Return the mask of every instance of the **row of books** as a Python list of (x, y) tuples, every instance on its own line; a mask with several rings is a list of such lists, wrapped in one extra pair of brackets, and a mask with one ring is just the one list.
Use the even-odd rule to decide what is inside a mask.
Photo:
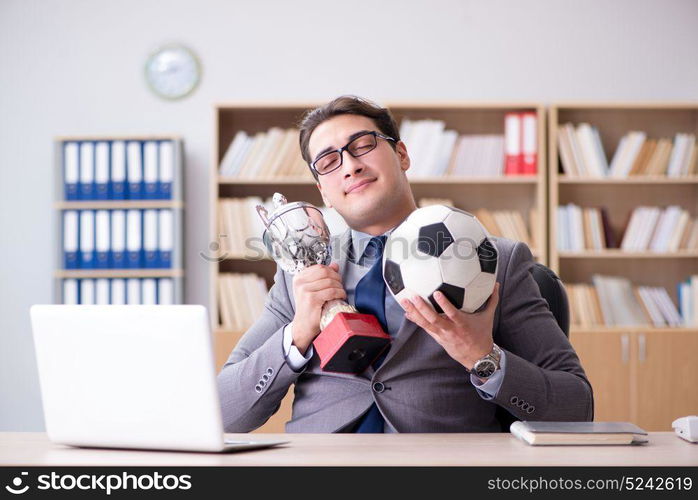
[(268, 291), (265, 280), (260, 276), (250, 273), (221, 273), (218, 278), (218, 301), (220, 317), (220, 323), (223, 328), (231, 329), (238, 332), (244, 331), (252, 325), (262, 312)]
[(679, 309), (685, 325), (698, 326), (698, 275), (692, 275), (682, 282), (678, 284), (677, 290)]
[(558, 140), (559, 154), (563, 171), (568, 177), (625, 178), (633, 176), (664, 176), (675, 178), (698, 175), (698, 151), (695, 134), (677, 133), (673, 141), (668, 138), (648, 139), (646, 133), (641, 131), (631, 131), (622, 137), (609, 164), (603, 146), (598, 129), (587, 123), (581, 123), (576, 126), (570, 122), (558, 126)]
[(62, 143), (62, 152), (64, 195), (66, 201), (87, 200), (145, 200), (172, 199), (175, 174), (175, 143), (170, 140), (126, 141), (116, 140), (114, 141), (66, 141)]
[(659, 207), (649, 207), (641, 206), (634, 209), (629, 222), (621, 244), (621, 249), (628, 251), (642, 251), (647, 250), (659, 252), (669, 252), (681, 249), (692, 250), (698, 250), (698, 218), (692, 219), (690, 213), (679, 206), (672, 205), (663, 209)]
[[(264, 200), (260, 197), (248, 197), (246, 198), (227, 198), (219, 200), (218, 209), (218, 232), (220, 241), (219, 248), (222, 256), (228, 255), (236, 258), (245, 257), (243, 258), (257, 259), (264, 258), (266, 253), (261, 240), (265, 227), (256, 210), (256, 205), (264, 205), (270, 215), (273, 210), (272, 198)], [(319, 206), (331, 235), (338, 235), (345, 231), (347, 226), (343, 219), (335, 210)]]
[[(513, 210), (499, 210), (493, 211), (486, 209), (479, 209), (473, 213), (491, 235), (515, 240), (524, 242), (531, 248), (536, 248), (535, 240), (530, 233), (520, 212)], [(421, 198), (417, 203), (420, 208), (431, 205), (439, 204), (454, 207), (453, 200), (444, 198)], [(532, 209), (529, 214), (529, 221), (532, 227), (536, 227), (535, 220), (535, 209)]]
[(427, 177), (454, 176), (494, 177), (508, 175), (535, 175), (537, 171), (537, 116), (533, 111), (523, 113), (509, 113), (505, 114), (504, 135), (460, 135), (454, 130), (447, 129), (444, 121), (431, 119), (417, 120), (404, 119), (400, 126), (401, 140), (406, 144), (411, 161), (411, 167), (407, 174), (412, 178)]
[(600, 250), (616, 247), (616, 239), (613, 229), (610, 224), (606, 208), (582, 207), (571, 203), (557, 207), (557, 247), (559, 251), (571, 251)]
[(81, 279), (70, 278), (62, 280), (62, 294), (63, 304), (100, 305), (166, 305), (175, 304), (175, 285), (173, 278), (133, 278), (123, 279), (119, 278)]
[[(401, 139), (407, 146), (412, 166), (407, 174), (413, 178), (439, 176), (474, 176), (535, 175), (537, 171), (538, 149), (537, 116), (535, 112), (511, 112), (504, 115), (504, 135), (460, 135), (454, 130), (447, 130), (445, 122), (440, 120), (402, 120), (400, 127)], [(294, 128), (285, 129), (273, 127), (266, 131), (249, 134), (244, 131), (238, 131), (228, 146), (219, 165), (219, 175), (244, 179), (272, 179), (282, 177), (301, 177), (307, 175), (307, 166), (301, 156), (299, 144), (299, 130)]]
[(284, 129), (277, 127), (273, 127), (266, 131), (250, 135), (243, 131), (238, 131), (229, 145), (219, 165), (219, 175), (235, 177), (243, 179), (271, 179), (281, 177), (300, 177), (309, 175), (308, 167), (302, 158), (299, 143), (299, 130), (295, 128)]
[(63, 222), (63, 269), (172, 268), (175, 225), (173, 209), (131, 209), (129, 210), (66, 210), (62, 212)]
[[(692, 219), (689, 212), (678, 206), (670, 206), (663, 209), (658, 207), (638, 207), (633, 210), (619, 246), (623, 251), (675, 252), (679, 250), (698, 250), (698, 218)], [(557, 235), (557, 246), (559, 251), (570, 251), (601, 250), (611, 248), (618, 248), (616, 234), (611, 226), (606, 208), (582, 207), (571, 203), (557, 207), (558, 228)]]
[(570, 303), (571, 323), (576, 326), (584, 327), (607, 326), (636, 326), (673, 327), (698, 325), (696, 310), (698, 303), (698, 276), (690, 277), (684, 284), (679, 310), (674, 304), (666, 288), (650, 286), (633, 286), (629, 279), (616, 276), (606, 276), (597, 274), (592, 276), (592, 284), (565, 284)]

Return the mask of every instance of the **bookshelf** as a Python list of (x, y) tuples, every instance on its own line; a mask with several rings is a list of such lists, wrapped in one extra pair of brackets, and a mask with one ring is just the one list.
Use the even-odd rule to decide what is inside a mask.
[[(531, 249), (538, 262), (547, 263), (547, 226), (545, 128), (546, 113), (540, 103), (424, 102), (394, 102), (383, 104), (390, 109), (399, 126), (403, 119), (418, 120), (430, 119), (443, 120), (447, 129), (455, 130), (459, 134), (505, 134), (504, 119), (507, 112), (534, 112), (537, 119), (537, 171), (535, 175), (503, 177), (418, 177), (410, 180), (416, 200), (423, 198), (447, 198), (453, 200), (455, 206), (468, 211), (480, 209), (519, 211), (525, 220), (534, 243)], [(219, 175), (219, 165), (236, 133), (241, 130), (251, 135), (275, 127), (289, 128), (297, 125), (305, 111), (323, 104), (319, 102), (285, 103), (255, 102), (233, 102), (214, 105), (214, 134), (210, 191), (211, 195), (210, 218), (211, 248), (220, 249), (218, 201), (222, 199), (256, 196), (266, 199), (279, 190), (291, 201), (303, 200), (321, 207), (322, 201), (311, 174), (307, 171), (301, 176), (266, 179), (242, 178)], [(218, 370), (223, 365), (243, 332), (221, 327), (218, 306), (218, 278), (221, 273), (254, 273), (264, 278), (270, 287), (277, 265), (270, 259), (249, 260), (233, 254), (212, 255), (210, 273), (210, 301), (211, 319), (214, 331), (216, 359)], [(290, 418), (291, 396), (287, 395), (278, 413), (257, 432), (283, 432), (283, 423)], [(529, 217), (532, 208), (536, 211), (534, 217)]]
[[(558, 251), (556, 234), (561, 230), (557, 216), (557, 206), (573, 203), (582, 207), (607, 207), (610, 225), (620, 241), (634, 208), (638, 206), (660, 206), (678, 205), (689, 213), (692, 219), (698, 218), (698, 177), (639, 176), (624, 178), (572, 178), (563, 174), (558, 147), (558, 125), (588, 123), (598, 129), (605, 154), (610, 161), (623, 135), (632, 130), (645, 131), (648, 138), (674, 137), (678, 132), (698, 134), (698, 103), (569, 103), (553, 104), (548, 111), (548, 129), (549, 179), (548, 212), (550, 221), (548, 243), (549, 264), (565, 283), (590, 283), (593, 274), (620, 276), (630, 279), (633, 285), (665, 287), (674, 303), (678, 304), (677, 283), (698, 272), (698, 251), (680, 250), (672, 252), (630, 251), (613, 248), (596, 251)], [(648, 326), (581, 328), (572, 326), (571, 339), (595, 390), (595, 420), (630, 420), (650, 431), (668, 431), (673, 419), (698, 412), (698, 369), (695, 357), (698, 347), (698, 327), (657, 328)]]
[[(183, 220), (183, 142), (180, 137), (151, 135), (129, 136), (62, 136), (54, 138), (56, 172), (54, 183), (54, 215), (57, 232), (56, 245), (54, 253), (54, 303), (64, 303), (63, 285), (65, 280), (88, 280), (94, 283), (98, 280), (109, 280), (109, 290), (106, 303), (112, 303), (112, 280), (145, 280), (155, 280), (157, 290), (160, 278), (168, 281), (168, 303), (178, 304), (184, 302), (183, 239), (184, 235)], [(65, 211), (73, 211), (78, 213), (104, 211), (109, 214), (108, 234), (107, 238), (110, 255), (113, 248), (112, 219), (113, 210), (127, 213), (131, 210), (152, 211), (155, 215), (165, 211), (171, 212), (171, 244), (169, 262), (152, 268), (143, 260), (142, 265), (137, 267), (114, 266), (110, 259), (108, 266), (66, 269), (64, 265), (64, 240), (65, 236), (64, 215)], [(157, 158), (157, 185), (159, 190), (165, 168), (159, 163), (167, 161), (159, 145), (166, 144), (170, 153), (167, 169), (168, 187), (167, 193), (144, 194), (140, 199), (129, 199), (129, 193), (121, 195), (124, 199), (111, 199), (115, 189), (113, 177), (115, 161), (112, 155), (115, 143), (124, 143), (124, 153), (129, 143), (138, 143), (143, 156), (144, 143), (155, 144), (158, 152), (153, 158)], [(93, 160), (93, 182), (97, 185), (98, 159), (97, 144), (105, 145), (106, 159), (105, 173), (109, 191), (102, 199), (67, 199), (65, 182), (67, 163), (64, 146), (69, 143), (92, 143), (95, 150)], [(145, 186), (145, 158), (141, 155), (141, 182)], [(145, 254), (143, 232), (145, 228), (141, 225), (141, 252)], [(123, 170), (128, 170), (128, 156), (123, 156)], [(78, 163), (80, 170), (78, 184), (83, 180), (82, 164)], [(127, 191), (129, 176), (124, 179)], [(161, 227), (158, 219), (158, 236)], [(158, 254), (161, 249), (158, 239)], [(95, 248), (97, 238), (95, 226)], [(156, 302), (162, 297), (156, 295)]]

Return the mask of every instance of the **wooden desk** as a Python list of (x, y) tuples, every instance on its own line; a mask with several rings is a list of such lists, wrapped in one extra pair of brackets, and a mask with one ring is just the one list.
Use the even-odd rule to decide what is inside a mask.
[(659, 466), (698, 466), (698, 445), (683, 441), (670, 432), (650, 433), (648, 445), (638, 446), (599, 446), (531, 447), (508, 434), (388, 434), (369, 435), (333, 434), (259, 434), (249, 435), (229, 434), (232, 439), (252, 439), (289, 440), (289, 444), (281, 448), (226, 454), (145, 451), (71, 448), (50, 443), (45, 433), (0, 433), (0, 465), (49, 466), (83, 465), (88, 466), (372, 466), (378, 465), (397, 466), (432, 466), (437, 465), (460, 466)]

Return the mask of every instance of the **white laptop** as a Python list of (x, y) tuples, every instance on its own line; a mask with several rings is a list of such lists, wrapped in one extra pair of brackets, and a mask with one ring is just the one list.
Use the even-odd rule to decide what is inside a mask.
[(222, 452), (270, 447), (285, 443), (280, 441), (224, 441), (222, 418), (215, 377), (214, 359), (207, 312), (203, 306), (191, 305), (165, 306), (146, 306), (34, 305), (30, 311), (47, 433), (51, 441), (72, 446)]

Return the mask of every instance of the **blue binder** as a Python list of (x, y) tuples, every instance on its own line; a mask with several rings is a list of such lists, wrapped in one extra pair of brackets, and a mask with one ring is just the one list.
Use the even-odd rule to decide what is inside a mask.
[(127, 211), (126, 231), (127, 231), (126, 245), (127, 259), (127, 268), (142, 268), (142, 214), (140, 210), (131, 209)]
[(94, 200), (94, 143), (87, 141), (80, 143), (80, 200)]
[(159, 261), (159, 267), (164, 268), (172, 268), (172, 258), (174, 243), (174, 217), (173, 210), (169, 209), (159, 210), (158, 219), (158, 239)]
[(95, 183), (94, 187), (95, 191), (95, 199), (100, 200), (106, 200), (110, 198), (109, 187), (109, 142), (100, 141), (95, 144), (95, 151), (94, 155), (95, 161)]
[(80, 267), (79, 250), (79, 215), (77, 211), (73, 210), (63, 211), (63, 265), (64, 269), (76, 269)]
[(96, 264), (94, 245), (95, 244), (94, 235), (95, 230), (94, 225), (94, 211), (88, 210), (83, 210), (79, 212), (80, 214), (80, 221), (79, 225), (80, 231), (80, 268), (89, 269), (95, 268)]
[(80, 199), (79, 182), (80, 177), (79, 154), (79, 143), (71, 141), (63, 143), (62, 153), (63, 167), (64, 191), (64, 196), (67, 201), (75, 201)]
[(172, 199), (172, 187), (174, 175), (175, 162), (174, 151), (174, 141), (161, 141), (159, 144), (159, 160), (158, 177), (159, 193), (158, 197), (161, 199)]
[(152, 269), (160, 267), (160, 263), (158, 243), (158, 211), (153, 209), (149, 209), (143, 211), (143, 239), (144, 261), (144, 267)]
[(126, 249), (126, 212), (123, 210), (112, 210), (110, 216), (111, 216), (110, 225), (111, 236), (110, 243), (110, 267), (117, 269), (127, 268)]
[(109, 212), (106, 210), (97, 210), (95, 213), (95, 268), (104, 269), (109, 268), (110, 263), (109, 259), (110, 241), (110, 230), (109, 226), (110, 220)]
[(126, 158), (126, 143), (123, 141), (113, 141), (110, 148), (111, 152), (110, 163), (110, 198), (116, 200), (126, 199), (128, 192)]
[(146, 199), (159, 199), (158, 173), (158, 143), (154, 141), (146, 141), (143, 145), (143, 197)]
[(142, 146), (141, 142), (135, 141), (131, 141), (127, 143), (127, 168), (128, 190), (128, 199), (143, 199), (143, 171), (142, 150)]

